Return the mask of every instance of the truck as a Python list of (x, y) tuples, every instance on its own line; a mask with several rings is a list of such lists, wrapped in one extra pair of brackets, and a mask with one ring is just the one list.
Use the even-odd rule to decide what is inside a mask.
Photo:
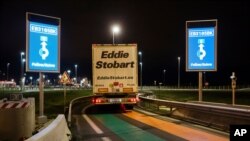
[(120, 104), (128, 110), (133, 108), (133, 107), (138, 101), (137, 97), (138, 89), (138, 73), (137, 50), (137, 44), (92, 44), (92, 66), (93, 74), (93, 92), (94, 96), (91, 103), (98, 105), (103, 104)]

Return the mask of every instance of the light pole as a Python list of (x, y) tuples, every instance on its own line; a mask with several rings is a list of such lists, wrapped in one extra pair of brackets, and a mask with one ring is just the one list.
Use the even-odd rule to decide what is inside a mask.
[(31, 76), (30, 75), (31, 85), (32, 87), (32, 81), (33, 77)]
[(143, 84), (142, 81), (142, 52), (140, 51), (139, 50), (138, 54), (140, 57), (140, 79), (141, 91), (142, 89)]
[(20, 59), (21, 63), (20, 77), (20, 84), (22, 82), (23, 72), (23, 56), (25, 55), (24, 52), (22, 52), (20, 53), (21, 57), (21, 61)]
[(77, 82), (77, 69), (78, 65), (76, 63), (75, 66), (75, 72), (76, 84)]
[(181, 57), (178, 57), (178, 88), (180, 88), (180, 63)]
[(142, 85), (143, 87), (142, 82), (142, 62), (140, 62), (140, 68), (141, 66), (140, 70), (141, 72), (140, 73), (140, 77), (141, 89), (142, 91)]
[(67, 70), (67, 71), (70, 77), (71, 70)]
[(113, 40), (113, 44), (115, 44), (115, 33), (119, 33), (120, 31), (120, 29), (118, 25), (114, 25), (112, 28)]
[(205, 87), (206, 85), (206, 72), (203, 72), (203, 76), (204, 80), (203, 79), (204, 82)]
[(10, 63), (7, 63), (7, 81), (8, 81), (9, 69), (9, 67)]
[(163, 86), (167, 84), (165, 84), (165, 79), (166, 69), (164, 69), (163, 72)]
[(23, 71), (25, 59), (23, 57), (21, 65), (21, 73), (22, 71), (21, 76), (21, 89), (22, 91), (24, 84), (25, 86), (25, 77), (23, 73)]

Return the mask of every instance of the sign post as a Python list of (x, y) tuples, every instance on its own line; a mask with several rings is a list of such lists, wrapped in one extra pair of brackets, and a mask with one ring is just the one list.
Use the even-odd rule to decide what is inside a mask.
[(63, 84), (64, 88), (64, 114), (66, 110), (65, 111), (66, 107), (66, 84), (70, 84), (71, 82), (71, 80), (67, 72), (65, 71), (62, 76), (59, 82), (59, 83)]
[(199, 73), (198, 77), (199, 101), (202, 101), (202, 72), (209, 71), (217, 71), (217, 21), (216, 19), (214, 20), (204, 20), (190, 21), (186, 21), (186, 71), (193, 72), (197, 72)]
[(44, 115), (44, 89), (43, 91), (44, 86), (43, 73), (41, 72), (39, 72), (39, 118), (38, 116), (39, 123), (45, 123), (47, 121), (47, 117), (45, 116)]
[(60, 32), (61, 20), (60, 18), (43, 15), (34, 13), (27, 12), (26, 15), (26, 61), (26, 71), (29, 72), (39, 72), (40, 79), (39, 80), (39, 112), (38, 123), (44, 123), (48, 120), (46, 116), (44, 116), (44, 94), (43, 90), (44, 86), (43, 75), (44, 72), (53, 73), (60, 73)]

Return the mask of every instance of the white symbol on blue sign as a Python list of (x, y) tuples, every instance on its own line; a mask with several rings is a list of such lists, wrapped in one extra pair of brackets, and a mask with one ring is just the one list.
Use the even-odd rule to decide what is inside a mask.
[(42, 41), (41, 44), (42, 48), (39, 50), (39, 54), (42, 58), (44, 60), (48, 57), (49, 53), (48, 49), (46, 48), (47, 44), (46, 42), (48, 41), (48, 37), (46, 36), (40, 36), (40, 41)]
[(198, 39), (198, 42), (199, 46), (198, 44), (199, 50), (197, 51), (197, 55), (201, 61), (202, 59), (203, 61), (203, 59), (206, 55), (206, 51), (204, 49), (205, 45), (204, 47), (205, 41), (205, 39)]

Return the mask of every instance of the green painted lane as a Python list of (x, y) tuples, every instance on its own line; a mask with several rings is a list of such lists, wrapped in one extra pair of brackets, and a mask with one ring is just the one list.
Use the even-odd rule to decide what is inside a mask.
[(110, 114), (100, 114), (96, 115), (92, 115), (105, 126), (120, 137), (124, 140), (131, 141), (146, 141), (144, 140), (151, 141), (165, 141), (165, 140), (156, 136), (149, 132), (143, 130), (135, 126), (130, 124), (127, 122), (120, 119), (114, 115)]

